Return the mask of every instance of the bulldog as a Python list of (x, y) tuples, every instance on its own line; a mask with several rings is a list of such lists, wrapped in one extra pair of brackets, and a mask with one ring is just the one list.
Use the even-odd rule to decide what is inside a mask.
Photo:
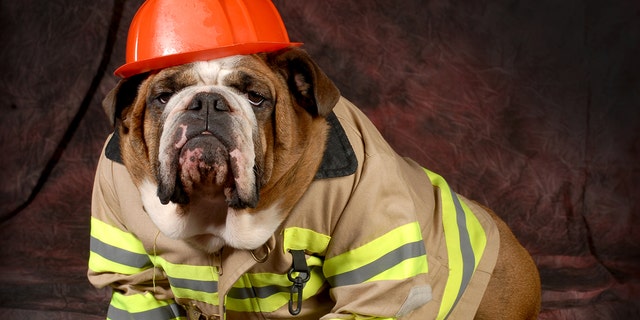
[[(375, 129), (358, 110), (342, 98), (337, 88), (305, 51), (289, 47), (281, 51), (201, 61), (154, 71), (124, 79), (105, 99), (104, 106), (117, 124), (121, 159), (139, 193), (143, 209), (159, 231), (171, 241), (184, 242), (206, 254), (252, 251), (268, 245), (264, 259), (256, 259), (259, 273), (287, 274), (291, 261), (287, 249), (301, 249), (321, 271), (306, 285), (290, 291), (299, 293), (298, 303), (315, 306), (308, 317), (318, 319), (324, 314), (355, 314), (422, 319), (451, 316), (497, 319), (536, 319), (540, 304), (540, 283), (535, 265), (505, 224), (493, 212), (452, 193), (441, 179), (412, 162), (396, 155)], [(446, 201), (468, 226), (475, 224), (481, 227), (478, 232), (459, 228), (460, 238), (484, 238), (482, 245), (451, 244), (445, 215)], [(356, 159), (337, 175), (323, 175), (324, 167), (339, 162), (329, 151), (336, 141), (342, 141), (341, 157)], [(360, 268), (357, 254), (368, 255), (377, 251), (385, 253)], [(321, 297), (315, 302), (302, 301), (302, 287)], [(450, 290), (453, 282), (446, 277), (460, 268), (460, 285)], [(406, 277), (398, 275), (397, 265), (402, 262), (409, 265)], [(453, 247), (463, 251), (458, 267)], [(408, 242), (403, 246), (393, 247), (394, 239)], [(155, 252), (155, 243), (143, 243)], [(142, 241), (151, 242), (151, 236), (141, 236)], [(417, 239), (407, 239), (415, 232)]]

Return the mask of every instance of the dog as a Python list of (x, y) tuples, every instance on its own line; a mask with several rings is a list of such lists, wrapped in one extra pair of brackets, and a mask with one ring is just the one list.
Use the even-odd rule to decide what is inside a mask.
[[(226, 314), (227, 319), (256, 317), (254, 311), (244, 308), (237, 290), (253, 287), (252, 305), (260, 304), (261, 317), (286, 317), (288, 312), (309, 319), (329, 319), (352, 315), (408, 319), (448, 318), (453, 319), (535, 319), (540, 309), (540, 281), (534, 262), (503, 221), (490, 210), (451, 191), (443, 178), (396, 154), (364, 115), (342, 96), (334, 84), (305, 51), (296, 47), (278, 51), (195, 62), (150, 72), (122, 80), (104, 100), (103, 106), (118, 128), (105, 151), (123, 163), (139, 202), (124, 207), (135, 213), (122, 213), (123, 229), (135, 235), (151, 255), (163, 257), (164, 264), (153, 264), (162, 270), (169, 285), (163, 297), (174, 299), (194, 317)], [(218, 302), (205, 303), (177, 289), (181, 278), (168, 266), (207, 263), (208, 257), (216, 257)], [(259, 277), (265, 274), (277, 275), (280, 280), (259, 284), (241, 277)], [(453, 239), (479, 238), (481, 245), (453, 243)], [(459, 215), (456, 227), (445, 226), (452, 218), (447, 209)], [(273, 288), (272, 295), (261, 294), (260, 288)], [(154, 271), (154, 287), (161, 282)], [(303, 259), (296, 258), (295, 252), (304, 252)], [(452, 252), (462, 247), (460, 258)]]

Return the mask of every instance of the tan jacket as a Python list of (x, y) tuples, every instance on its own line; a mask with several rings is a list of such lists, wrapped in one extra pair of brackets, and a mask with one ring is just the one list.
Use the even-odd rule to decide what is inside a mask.
[(210, 255), (192, 248), (183, 242), (169, 239), (161, 234), (143, 210), (138, 192), (123, 165), (118, 163), (117, 144), (108, 143), (100, 159), (95, 180), (92, 210), (92, 243), (88, 277), (96, 287), (112, 286), (115, 292), (109, 311), (111, 319), (129, 314), (142, 319), (146, 316), (175, 318), (185, 314), (176, 304), (186, 306), (193, 315), (226, 315), (227, 319), (291, 318), (288, 308), (293, 283), (286, 277), (293, 264), (289, 249), (304, 250), (311, 277), (302, 290), (303, 300), (299, 319), (354, 319), (355, 315), (378, 318), (427, 319), (472, 319), (494, 268), (499, 246), (498, 232), (487, 212), (475, 203), (453, 193), (439, 176), (425, 170), (418, 164), (395, 153), (364, 114), (344, 98), (334, 108), (335, 117), (329, 118), (332, 129), (323, 163), (314, 181), (281, 227), (264, 247), (251, 252), (224, 248), (220, 254)]

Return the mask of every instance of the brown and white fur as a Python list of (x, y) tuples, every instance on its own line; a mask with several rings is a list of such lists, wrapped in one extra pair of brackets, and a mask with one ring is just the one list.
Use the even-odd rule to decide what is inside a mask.
[[(103, 103), (109, 115), (117, 115), (123, 160), (140, 192), (145, 209), (158, 228), (170, 238), (186, 240), (208, 252), (216, 252), (225, 245), (240, 249), (254, 249), (260, 246), (273, 234), (308, 187), (321, 161), (328, 129), (324, 116), (330, 113), (340, 96), (335, 86), (303, 50), (287, 49), (279, 52), (231, 57), (173, 67), (124, 79)], [(504, 319), (534, 319), (538, 314), (540, 302), (540, 286), (535, 265), (505, 224), (494, 215), (500, 233), (501, 243), (497, 265), (476, 317), (489, 320), (499, 314)]]

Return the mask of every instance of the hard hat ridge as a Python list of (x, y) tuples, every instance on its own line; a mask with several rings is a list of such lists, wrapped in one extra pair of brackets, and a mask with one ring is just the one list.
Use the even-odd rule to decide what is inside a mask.
[(290, 42), (285, 26), (277, 10), (270, 0), (147, 0), (141, 6), (131, 22), (128, 35), (126, 53), (126, 63), (115, 71), (116, 75), (125, 78), (145, 72), (197, 61), (213, 59), (232, 55), (274, 51), (291, 46), (298, 46), (302, 44)]

